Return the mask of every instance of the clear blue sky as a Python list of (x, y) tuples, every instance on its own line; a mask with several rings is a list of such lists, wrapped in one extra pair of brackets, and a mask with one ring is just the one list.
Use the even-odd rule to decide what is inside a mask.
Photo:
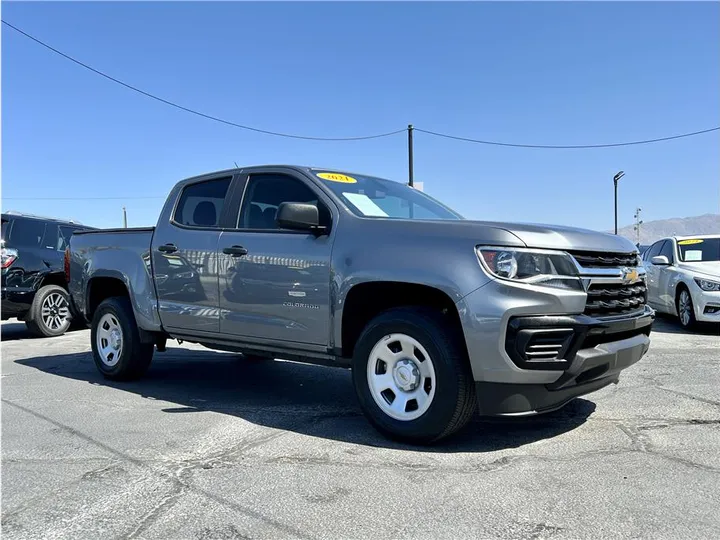
[[(118, 78), (186, 106), (259, 128), (319, 136), (352, 136), (400, 129), (408, 125), (470, 137), (522, 143), (555, 144), (605, 143), (656, 137), (720, 126), (720, 4), (714, 3), (375, 3), (65, 3), (2, 3), (2, 18), (71, 55)], [(2, 208), (78, 219), (95, 226), (120, 226), (122, 204), (127, 205), (130, 225), (152, 225), (169, 189), (178, 179), (239, 164), (290, 163), (327, 166), (407, 181), (407, 155), (405, 135), (365, 142), (311, 142), (277, 138), (228, 127), (178, 111), (122, 88), (59, 57), (5, 27), (2, 31)], [(470, 218), (556, 223), (608, 230), (613, 224), (612, 175), (619, 170), (627, 172), (620, 189), (620, 225), (631, 223), (635, 205), (642, 205), (645, 220), (720, 212), (720, 132), (646, 146), (589, 150), (527, 150), (476, 145), (416, 134), (416, 180), (425, 182), (425, 190)], [(159, 197), (145, 200), (71, 201), (7, 200), (12, 197)]]

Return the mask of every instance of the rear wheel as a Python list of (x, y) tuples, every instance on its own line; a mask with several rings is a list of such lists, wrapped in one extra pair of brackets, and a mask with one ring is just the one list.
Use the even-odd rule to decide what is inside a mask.
[(397, 308), (382, 313), (369, 323), (358, 340), (353, 356), (352, 377), (361, 407), (369, 420), (380, 432), (393, 439), (419, 444), (435, 442), (458, 431), (471, 419), (476, 407), (474, 385), (461, 335), (441, 314), (427, 308)]
[(62, 335), (70, 328), (71, 320), (69, 297), (67, 291), (58, 285), (47, 285), (38, 290), (33, 301), (26, 323), (29, 332), (38, 337), (52, 337)]
[(94, 314), (91, 329), (91, 343), (95, 364), (98, 369), (106, 378), (114, 380), (132, 380), (140, 377), (145, 373), (151, 362), (154, 350), (154, 344), (141, 342), (137, 325), (129, 299), (122, 297), (113, 297), (105, 300), (100, 304)]
[(677, 309), (679, 320), (684, 329), (692, 329), (695, 325), (696, 321), (694, 313), (694, 308), (691, 296), (688, 290), (683, 286), (679, 291), (676, 302), (677, 302)]

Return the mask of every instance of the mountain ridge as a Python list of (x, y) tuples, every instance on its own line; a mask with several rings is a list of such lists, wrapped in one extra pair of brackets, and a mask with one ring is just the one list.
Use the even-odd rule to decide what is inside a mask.
[[(650, 244), (662, 238), (672, 236), (687, 236), (707, 234), (720, 234), (720, 214), (703, 214), (705, 215), (681, 218), (680, 217), (649, 221), (642, 224), (640, 228), (640, 244), (645, 245)], [(634, 243), (638, 243), (637, 234), (632, 224), (618, 229), (618, 234), (629, 239)]]

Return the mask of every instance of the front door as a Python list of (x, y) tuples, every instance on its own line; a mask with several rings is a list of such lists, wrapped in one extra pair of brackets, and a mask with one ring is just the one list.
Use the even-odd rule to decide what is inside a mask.
[(659, 255), (664, 256), (668, 259), (670, 265), (658, 267), (658, 277), (657, 282), (659, 293), (659, 299), (662, 310), (669, 313), (674, 313), (676, 308), (675, 305), (675, 299), (673, 293), (670, 289), (670, 281), (676, 271), (674, 249), (674, 241), (671, 239), (666, 240), (661, 249)]
[(170, 330), (201, 334), (217, 334), (219, 329), (218, 272), (217, 249), (220, 232), (221, 217), (232, 178), (226, 177), (200, 181), (184, 186), (169, 222), (156, 229), (151, 250), (153, 271), (157, 293), (160, 317), (164, 327)]
[(664, 311), (661, 305), (659, 282), (661, 266), (655, 265), (651, 262), (652, 257), (659, 255), (661, 249), (665, 241), (661, 240), (653, 244), (646, 252), (644, 257), (646, 269), (647, 283), (648, 304), (652, 307), (659, 310)]
[(221, 269), (220, 282), (221, 333), (263, 343), (294, 342), (317, 345), (327, 345), (329, 341), (330, 299), (330, 263), (333, 234), (318, 236), (305, 232), (280, 229), (275, 219), (278, 206), (283, 202), (310, 202), (318, 204), (322, 221), (330, 225), (332, 218), (328, 203), (308, 181), (288, 173), (258, 173), (249, 175), (239, 216), (237, 230), (222, 232), (218, 246), (218, 257)]

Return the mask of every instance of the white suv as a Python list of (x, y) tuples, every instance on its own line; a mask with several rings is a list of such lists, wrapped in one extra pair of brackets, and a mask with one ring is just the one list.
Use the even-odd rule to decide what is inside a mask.
[(696, 321), (720, 323), (720, 235), (703, 235), (691, 237), (681, 236), (662, 239), (654, 243), (642, 255), (647, 271), (648, 304), (658, 311), (679, 316), (680, 324), (685, 328), (691, 328)]

